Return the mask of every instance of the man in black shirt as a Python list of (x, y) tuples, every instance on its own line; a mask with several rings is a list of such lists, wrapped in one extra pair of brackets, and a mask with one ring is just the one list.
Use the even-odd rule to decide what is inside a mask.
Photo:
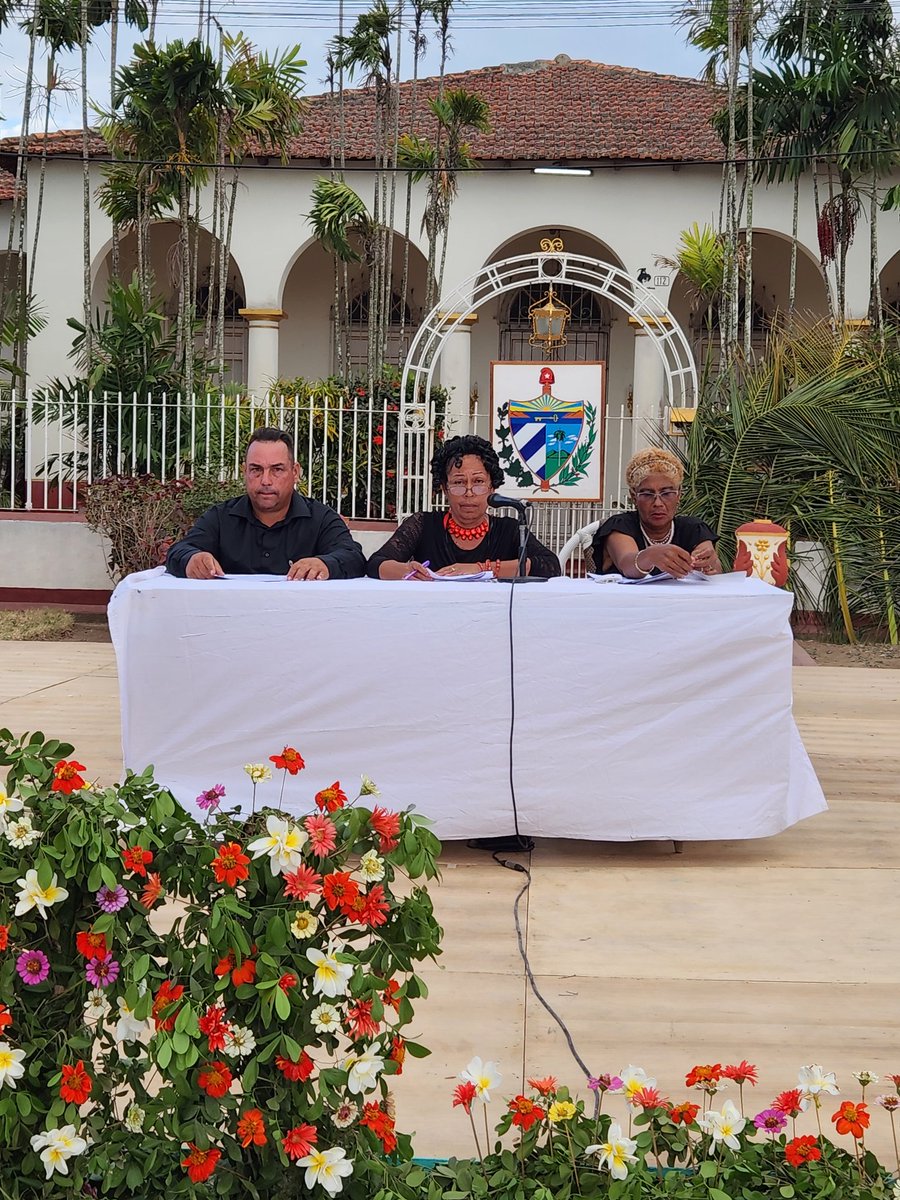
[(200, 517), (184, 538), (168, 551), (166, 567), (170, 574), (195, 579), (209, 579), (228, 574), (285, 574), (289, 580), (304, 579), (354, 578), (365, 574), (366, 558), (339, 515), (321, 502), (300, 495), (295, 489), (301, 470), (294, 457), (291, 437), (281, 429), (259, 428), (250, 438), (244, 462), (245, 495), (214, 506)]

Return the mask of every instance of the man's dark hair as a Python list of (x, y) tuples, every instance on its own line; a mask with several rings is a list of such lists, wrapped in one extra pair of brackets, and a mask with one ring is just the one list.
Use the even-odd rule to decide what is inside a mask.
[(282, 442), (288, 449), (291, 463), (295, 461), (293, 441), (290, 435), (284, 430), (274, 427), (260, 427), (255, 430), (249, 439), (245, 452), (245, 459), (251, 445), (257, 442)]
[(504, 475), (496, 452), (488, 441), (476, 435), (465, 435), (455, 437), (440, 445), (435, 452), (431, 462), (431, 467), (434, 491), (439, 491), (446, 483), (450, 467), (460, 467), (464, 456), (475, 456), (480, 459), (489, 476), (492, 488), (497, 489), (503, 484)]

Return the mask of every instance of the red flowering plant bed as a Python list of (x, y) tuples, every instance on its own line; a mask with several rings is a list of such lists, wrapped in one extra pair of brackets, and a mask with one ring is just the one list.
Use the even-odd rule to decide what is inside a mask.
[[(695, 1065), (684, 1077), (688, 1096), (668, 1098), (642, 1068), (629, 1065), (618, 1073), (587, 1078), (584, 1096), (574, 1095), (553, 1076), (529, 1078), (522, 1093), (505, 1094), (497, 1064), (476, 1058), (460, 1074), (451, 1105), (465, 1115), (471, 1126), (476, 1157), (436, 1165), (429, 1181), (446, 1200), (473, 1200), (490, 1195), (495, 1200), (569, 1200), (573, 1197), (609, 1196), (609, 1200), (840, 1200), (900, 1200), (900, 1154), (893, 1136), (896, 1163), (886, 1170), (864, 1144), (873, 1113), (889, 1123), (892, 1136), (900, 1100), (900, 1073), (880, 1080), (871, 1072), (858, 1072), (854, 1099), (840, 1099), (834, 1075), (815, 1065), (800, 1069), (796, 1086), (763, 1103), (755, 1101), (756, 1069), (751, 1063)], [(488, 1116), (491, 1105), (501, 1113), (496, 1125)], [(881, 1091), (870, 1103), (866, 1089)]]
[[(415, 966), (440, 952), (438, 927), (422, 880), (434, 877), (439, 844), (420, 817), (383, 808), (368, 779), (352, 802), (337, 781), (311, 795), (306, 817), (279, 811), (285, 788), (302, 789), (303, 758), (290, 746), (247, 769), (255, 816), (240, 820), (217, 784), (197, 797), (206, 819), (198, 823), (146, 771), (110, 788), (97, 787), (71, 746), (36, 733), (17, 739), (0, 729), (0, 878), (0, 1196), (5, 1200), (60, 1196), (279, 1197), (314, 1194), (368, 1197), (422, 1173), (412, 1166), (410, 1139), (395, 1129), (389, 1078), (428, 1050), (404, 1037), (416, 1000), (427, 993)], [(257, 808), (270, 789), (272, 806)]]

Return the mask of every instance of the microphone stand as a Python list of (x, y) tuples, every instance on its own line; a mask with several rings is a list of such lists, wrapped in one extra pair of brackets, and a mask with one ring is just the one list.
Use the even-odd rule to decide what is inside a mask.
[(518, 584), (536, 582), (547, 582), (547, 578), (526, 573), (527, 550), (527, 543), (529, 532), (529, 517), (530, 505), (523, 504), (516, 509), (519, 537), (519, 550), (517, 572), (515, 577), (505, 577), (500, 581), (512, 584)]

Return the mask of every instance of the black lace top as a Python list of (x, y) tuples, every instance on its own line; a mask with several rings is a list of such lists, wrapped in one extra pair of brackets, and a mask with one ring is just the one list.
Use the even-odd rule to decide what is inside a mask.
[[(475, 547), (458, 548), (444, 527), (444, 513), (439, 511), (416, 513), (405, 520), (385, 545), (368, 559), (369, 577), (378, 578), (381, 564), (386, 561), (406, 562), (413, 560), (423, 563), (427, 562), (432, 570), (437, 571), (444, 567), (460, 563), (476, 564), (490, 560), (517, 560), (519, 551), (518, 523), (514, 518), (490, 516), (487, 536)], [(530, 561), (530, 574), (545, 577), (560, 576), (561, 570), (557, 556), (530, 533), (527, 544), (527, 557)]]

